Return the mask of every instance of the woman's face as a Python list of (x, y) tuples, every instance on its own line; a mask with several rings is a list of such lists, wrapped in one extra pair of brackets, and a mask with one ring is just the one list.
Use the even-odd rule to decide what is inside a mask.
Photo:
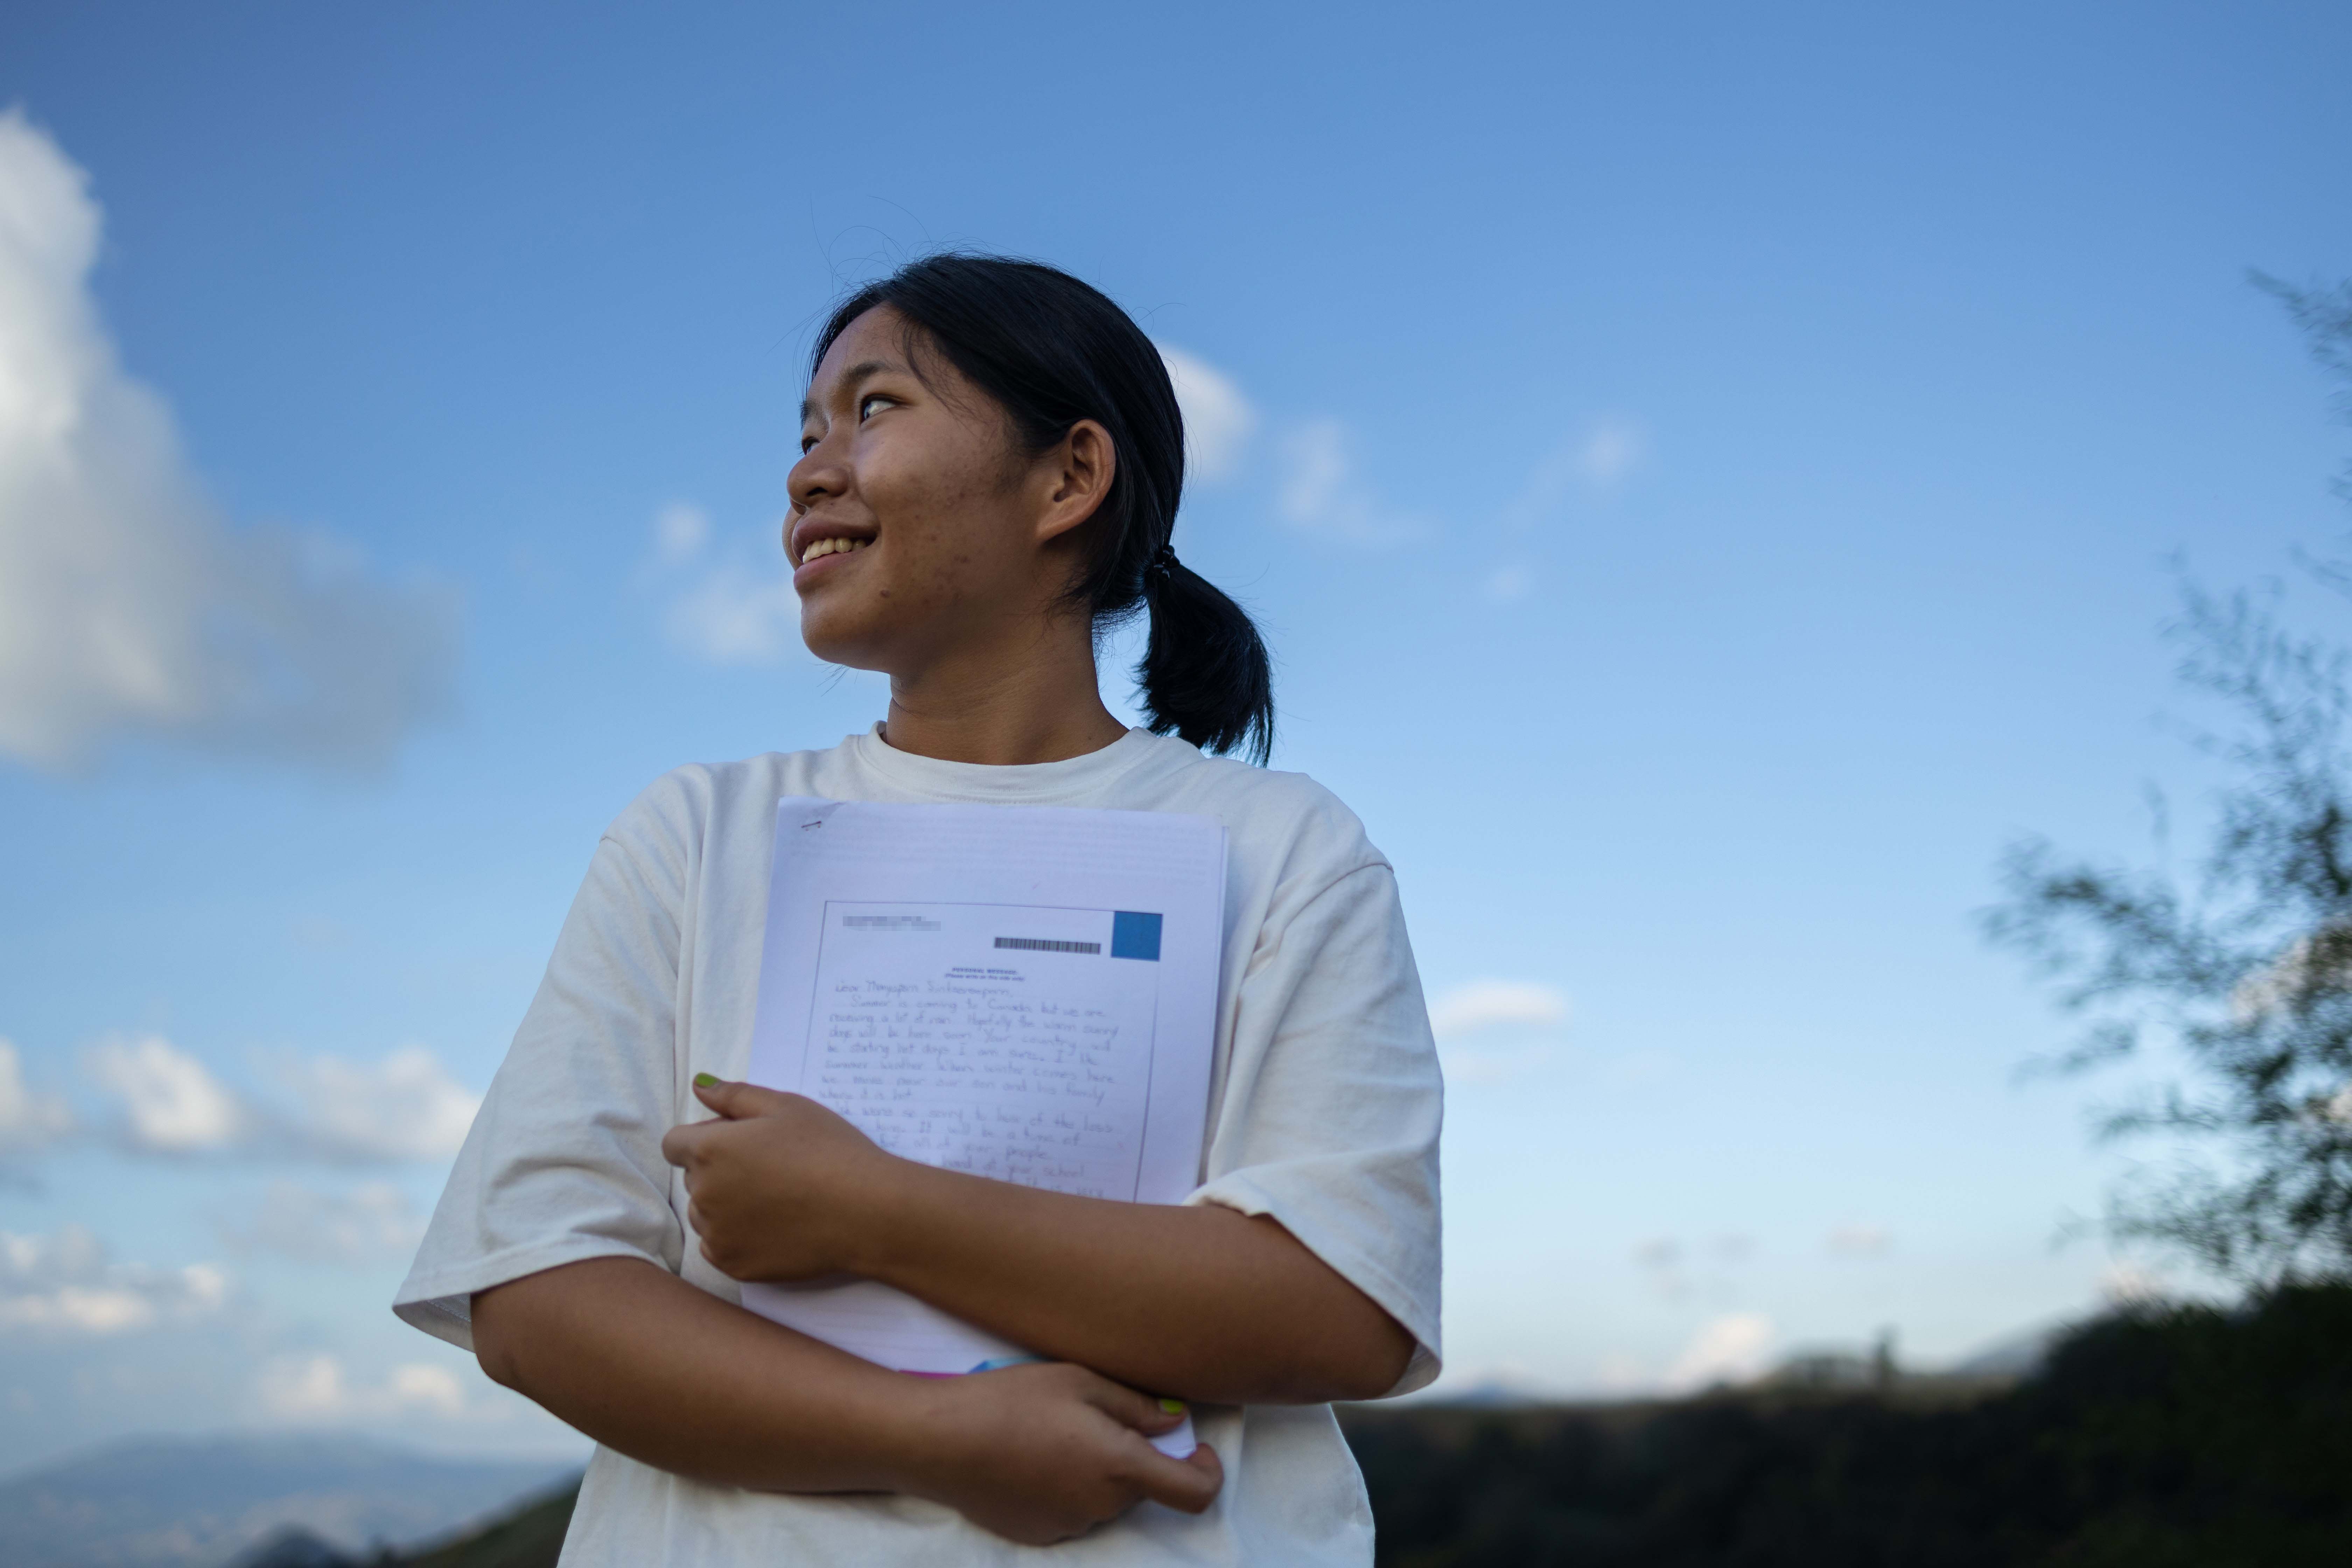
[(830, 347), (813, 379), (803, 408), (803, 457), (791, 471), (784, 542), (801, 604), (803, 639), (818, 658), (853, 667), (909, 674), (961, 647), (995, 641), (1007, 631), (1046, 614), (1070, 571), (1062, 529), (1046, 530), (1061, 465), (1024, 459), (1003, 411), (937, 352), (924, 352), (919, 377), (903, 319), (886, 305), (859, 316)]

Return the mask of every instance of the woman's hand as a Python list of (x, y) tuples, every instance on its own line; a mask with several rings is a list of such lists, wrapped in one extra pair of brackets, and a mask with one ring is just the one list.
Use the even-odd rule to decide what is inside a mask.
[(919, 1447), (898, 1489), (948, 1505), (984, 1530), (1021, 1544), (1045, 1545), (1076, 1537), (1148, 1500), (1196, 1515), (1211, 1506), (1223, 1483), (1221, 1461), (1205, 1444), (1181, 1461), (1160, 1453), (1147, 1439), (1175, 1428), (1182, 1412), (1075, 1364), (1045, 1362), (933, 1382)]
[(736, 1280), (794, 1281), (857, 1271), (863, 1247), (874, 1239), (872, 1220), (879, 1201), (918, 1167), (884, 1152), (848, 1121), (813, 1100), (740, 1082), (697, 1081), (695, 1093), (719, 1119), (677, 1125), (662, 1139), (664, 1158), (682, 1170), (690, 1202), (688, 1219), (708, 1261)]

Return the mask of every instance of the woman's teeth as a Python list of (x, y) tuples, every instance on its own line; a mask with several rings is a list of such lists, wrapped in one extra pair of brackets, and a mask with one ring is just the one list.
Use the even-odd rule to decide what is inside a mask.
[(835, 537), (827, 537), (815, 540), (806, 546), (801, 559), (803, 563), (831, 553), (853, 552), (866, 548), (870, 543), (869, 540)]

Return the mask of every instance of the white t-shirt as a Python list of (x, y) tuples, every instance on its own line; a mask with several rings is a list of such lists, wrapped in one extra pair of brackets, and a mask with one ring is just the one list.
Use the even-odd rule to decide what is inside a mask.
[[(407, 1322), (470, 1350), (470, 1295), (526, 1275), (593, 1257), (640, 1257), (731, 1302), (739, 1288), (703, 1260), (685, 1222), (688, 1198), (658, 1143), (670, 1126), (702, 1114), (688, 1084), (702, 1070), (733, 1080), (747, 1075), (777, 801), (783, 795), (885, 802), (991, 803), (1160, 810), (1213, 816), (1228, 828), (1230, 868), (1216, 1045), (1201, 1186), (1187, 1199), (1272, 1217), (1410, 1330), (1418, 1347), (1394, 1394), (1423, 1386), (1437, 1374), (1440, 1340), (1439, 1068), (1391, 869), (1343, 805), (1307, 778), (1205, 756), (1191, 745), (1135, 729), (1098, 752), (1021, 767), (953, 763), (898, 752), (870, 732), (830, 749), (678, 769), (652, 785), (607, 829), (560, 936), (543, 981), (468, 1136), (394, 1310)], [(618, 1568), (1015, 1563), (1033, 1555), (919, 1498), (775, 1495), (702, 1485), (598, 1447), (590, 1465), (562, 1561)], [(1050, 1549), (1056, 1563), (1370, 1563), (1372, 1526), (1362, 1483), (1329, 1406), (1198, 1406), (1195, 1425), (1226, 1466), (1223, 1493), (1197, 1518), (1147, 1502), (1081, 1540)]]

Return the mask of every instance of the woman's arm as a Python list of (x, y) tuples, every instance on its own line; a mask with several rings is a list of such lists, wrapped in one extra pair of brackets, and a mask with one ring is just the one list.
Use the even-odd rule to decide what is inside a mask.
[(1084, 1365), (1138, 1388), (1214, 1403), (1305, 1403), (1379, 1396), (1396, 1384), (1410, 1361), (1414, 1340), (1392, 1317), (1272, 1220), (1211, 1205), (1181, 1206), (1081, 1198), (936, 1169), (886, 1154), (844, 1120), (810, 1100), (737, 1083), (697, 1087), (722, 1120), (678, 1126), (665, 1138), (664, 1154), (684, 1169), (693, 1202), (688, 1216), (711, 1263), (738, 1279), (802, 1280), (840, 1271), (880, 1280), (1042, 1354)]
[(640, 1259), (608, 1258), (565, 1265), (475, 1295), (471, 1324), (482, 1369), (601, 1443), (644, 1462), (704, 1482), (784, 1492), (898, 1491), (940, 1500), (1005, 1538), (1039, 1545), (1082, 1532), (1146, 1497), (1195, 1513), (1213, 1501), (1223, 1479), (1215, 1456), (1204, 1447), (1185, 1462), (1154, 1451), (1145, 1435), (1169, 1431), (1178, 1419), (1151, 1399), (1074, 1365), (1034, 1365), (956, 1379), (923, 1380), (887, 1371), (753, 1315)]

